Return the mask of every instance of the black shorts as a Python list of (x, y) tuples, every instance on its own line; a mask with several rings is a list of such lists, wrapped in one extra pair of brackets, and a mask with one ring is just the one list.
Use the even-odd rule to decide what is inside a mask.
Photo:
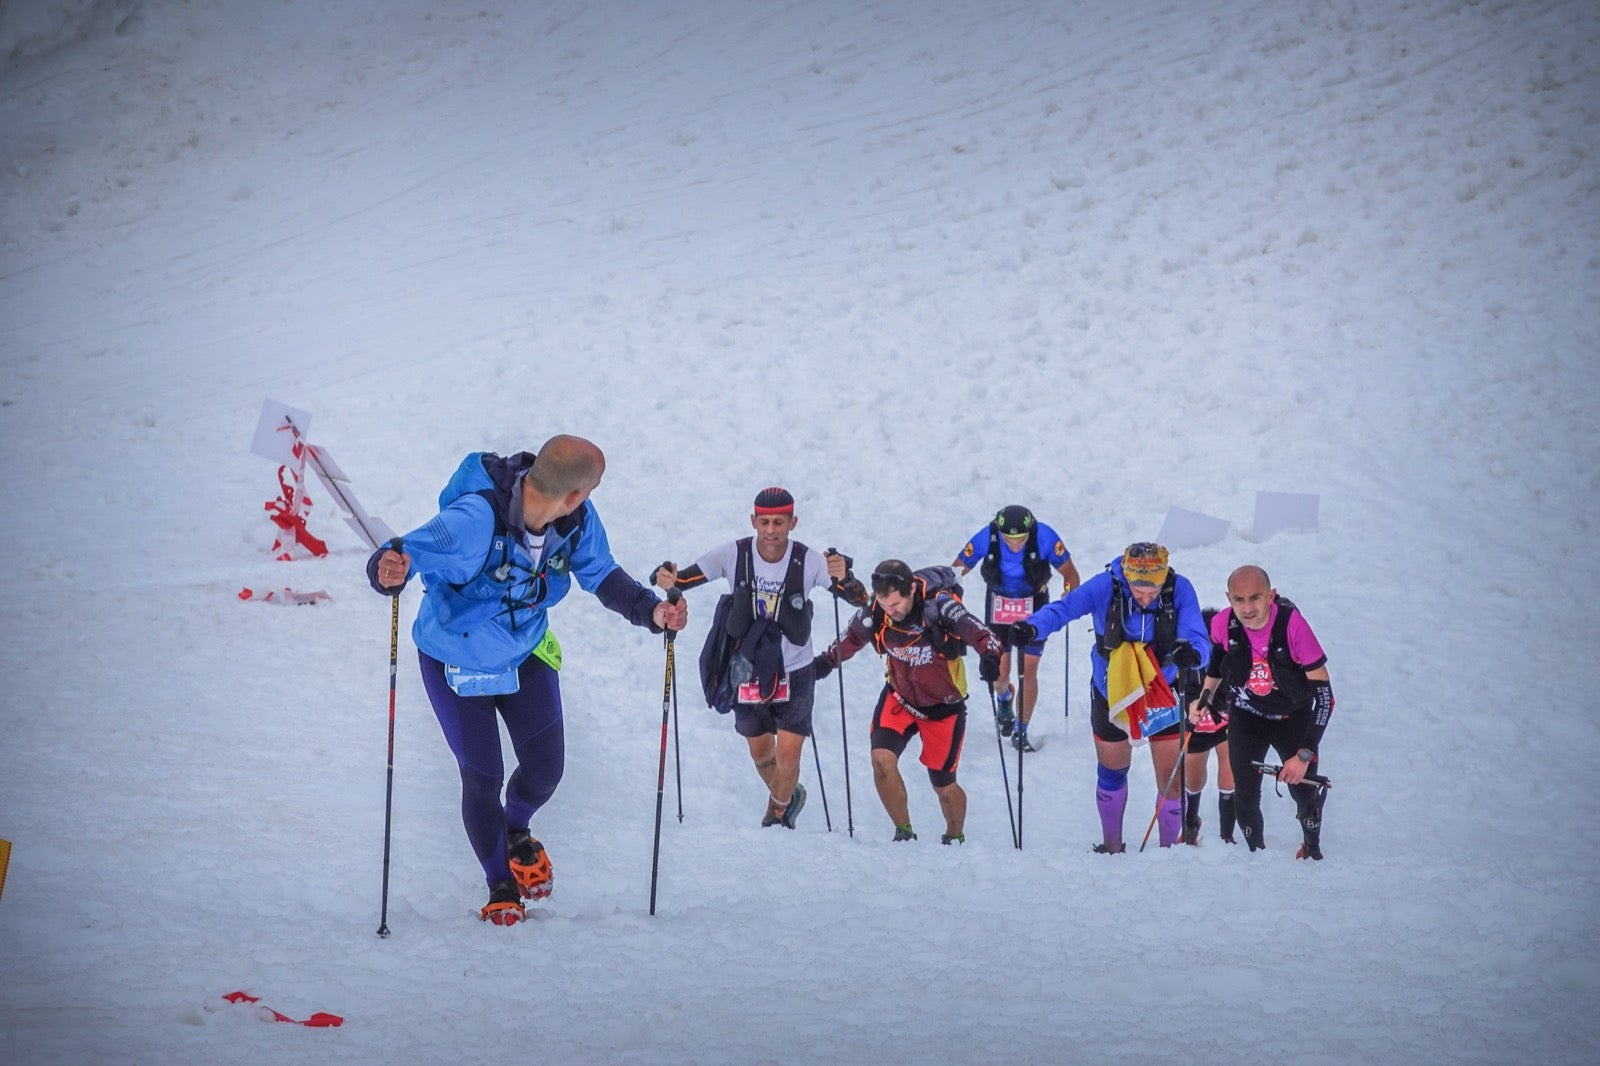
[(1207, 732), (1193, 731), (1190, 738), (1187, 754), (1192, 755), (1207, 753), (1226, 742), (1228, 730), (1225, 723), (1221, 728), (1213, 732)]
[[(1127, 742), (1130, 738), (1126, 732), (1111, 722), (1110, 715), (1109, 701), (1093, 684), (1091, 679), (1091, 722), (1092, 730), (1096, 738), (1108, 742)], [(1153, 738), (1179, 737), (1181, 721), (1150, 735)]]
[(787, 701), (762, 704), (735, 704), (733, 711), (737, 733), (747, 739), (784, 731), (806, 736), (811, 735), (815, 680), (813, 673), (809, 668), (802, 667), (789, 673), (790, 696)]

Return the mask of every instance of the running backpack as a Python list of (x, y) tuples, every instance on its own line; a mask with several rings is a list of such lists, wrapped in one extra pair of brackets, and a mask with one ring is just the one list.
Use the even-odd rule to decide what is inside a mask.
[[(919, 569), (913, 572), (913, 579), (922, 584), (921, 627), (936, 652), (948, 658), (961, 657), (966, 644), (942, 625), (936, 601), (938, 592), (949, 592), (958, 603), (962, 601), (963, 589), (953, 568), (941, 565)], [(883, 636), (884, 629), (894, 624), (885, 611), (874, 601), (871, 606), (873, 626), (872, 637), (875, 649), (880, 654), (884, 654), (886, 646)]]
[[(806, 599), (803, 587), (806, 547), (793, 541), (777, 618), (758, 628), (754, 612), (753, 538), (747, 537), (737, 541), (737, 561), (731, 581), (732, 591), (719, 597), (698, 663), (706, 704), (722, 714), (733, 710), (740, 684), (756, 679), (755, 659), (764, 660), (767, 675), (772, 673), (772, 646), (759, 641), (779, 641), (784, 637), (801, 646), (809, 640), (814, 606)], [(744, 646), (754, 628), (758, 644), (747, 651)], [(782, 673), (781, 649), (777, 651), (777, 672)]]

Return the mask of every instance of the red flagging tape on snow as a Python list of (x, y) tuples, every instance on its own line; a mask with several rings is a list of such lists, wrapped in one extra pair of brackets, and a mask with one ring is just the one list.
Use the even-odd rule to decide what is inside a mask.
[[(337, 1027), (342, 1025), (343, 1017), (322, 1012), (315, 1013), (305, 1020), (300, 1021), (287, 1016), (263, 1004), (259, 1009), (269, 1013), (273, 1021), (302, 1025), (308, 1027)], [(232, 1003), (260, 1004), (260, 998), (240, 989), (222, 996), (221, 998)]]
[(332, 600), (329, 594), (322, 590), (307, 592), (300, 592), (286, 587), (280, 590), (264, 589), (253, 589), (245, 586), (237, 595), (241, 601), (258, 601), (286, 605), (303, 605)]

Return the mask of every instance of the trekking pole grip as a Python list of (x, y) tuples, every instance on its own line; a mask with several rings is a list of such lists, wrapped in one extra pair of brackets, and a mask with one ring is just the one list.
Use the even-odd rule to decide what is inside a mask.
[[(675, 586), (667, 591), (666, 602), (675, 605), (682, 599), (682, 592)], [(665, 635), (665, 639), (670, 646), (675, 641), (676, 631), (667, 628)]]
[[(839, 556), (844, 560), (848, 577), (853, 570), (853, 558), (840, 552), (836, 548), (830, 547), (824, 550), (825, 556)], [(830, 587), (836, 589), (843, 587), (843, 582), (839, 580), (831, 580)]]
[[(404, 557), (403, 540), (401, 537), (397, 536), (390, 539), (387, 546), (391, 551), (400, 556)], [(403, 582), (401, 586), (392, 595), (397, 602), (405, 585)]]

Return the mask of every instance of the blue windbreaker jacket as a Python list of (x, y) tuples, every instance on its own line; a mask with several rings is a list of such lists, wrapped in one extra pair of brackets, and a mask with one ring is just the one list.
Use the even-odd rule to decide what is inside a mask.
[[(501, 672), (522, 663), (550, 629), (547, 611), (569, 593), (573, 581), (634, 624), (659, 632), (650, 617), (660, 599), (624, 572), (612, 557), (604, 527), (591, 501), (546, 527), (543, 556), (534, 560), (524, 546), (520, 480), (530, 456), (526, 454), (485, 463), (492, 483), (492, 500), (472, 491), (449, 502), (434, 518), (400, 538), (412, 561), (408, 576), (421, 575), (426, 590), (412, 629), (413, 642), (421, 651), (445, 663), (486, 672)], [(387, 595), (395, 590), (378, 587), (375, 574), (380, 549), (369, 558), (368, 573), (374, 588)]]
[[(1119, 555), (1105, 570), (1083, 582), (1079, 587), (1031, 615), (1027, 621), (1037, 628), (1041, 639), (1061, 629), (1069, 622), (1085, 615), (1092, 615), (1097, 638), (1103, 636), (1113, 594), (1125, 597), (1125, 640), (1154, 642), (1158, 599), (1149, 610), (1141, 608), (1131, 596)], [(1190, 581), (1180, 574), (1175, 577), (1173, 596), (1177, 619), (1177, 639), (1187, 641), (1199, 652), (1203, 663), (1210, 658), (1210, 641), (1196, 593)], [(1099, 639), (1090, 651), (1094, 687), (1103, 696), (1106, 692), (1107, 659), (1098, 652)], [(1168, 662), (1163, 664), (1163, 671), (1169, 683), (1177, 680), (1177, 668)]]

